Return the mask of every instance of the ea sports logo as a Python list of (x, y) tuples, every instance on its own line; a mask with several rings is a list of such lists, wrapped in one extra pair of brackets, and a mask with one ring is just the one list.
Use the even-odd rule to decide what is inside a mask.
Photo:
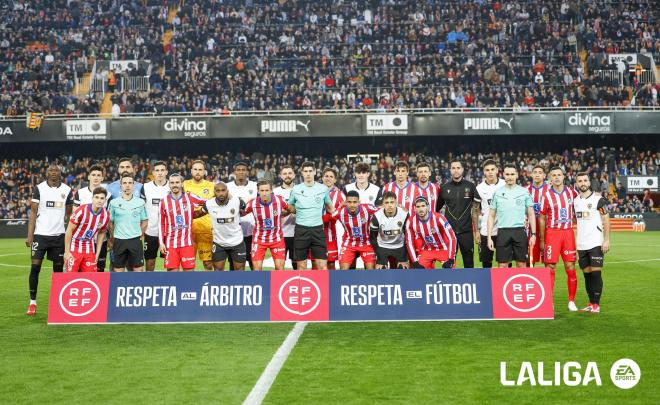
[(318, 285), (311, 279), (304, 277), (297, 276), (291, 278), (284, 282), (280, 288), (278, 296), (280, 303), (285, 310), (293, 314), (303, 316), (311, 313), (318, 307), (321, 301), (321, 291)]
[(629, 389), (635, 386), (639, 382), (641, 375), (641, 371), (639, 365), (633, 360), (624, 358), (617, 361), (611, 366), (610, 375), (611, 379), (614, 385), (622, 389)]
[(78, 278), (67, 283), (60, 292), (59, 297), (59, 302), (60, 306), (65, 313), (71, 316), (79, 317), (87, 315), (95, 310), (101, 301), (101, 295), (100, 290), (96, 283), (86, 279)]
[(506, 304), (512, 309), (519, 312), (532, 312), (541, 306), (545, 297), (545, 291), (541, 282), (536, 278), (530, 275), (521, 274), (510, 277), (503, 286), (502, 293)]

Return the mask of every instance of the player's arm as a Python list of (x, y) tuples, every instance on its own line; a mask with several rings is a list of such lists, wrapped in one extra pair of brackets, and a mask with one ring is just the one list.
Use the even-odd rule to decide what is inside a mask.
[(78, 208), (81, 204), (80, 197), (79, 192), (80, 194), (80, 190), (78, 190), (75, 192), (75, 196), (73, 202), (73, 206), (74, 208)]
[(167, 227), (167, 213), (165, 207), (164, 200), (160, 200), (159, 207), (160, 212), (159, 219), (158, 235), (159, 241), (159, 251), (166, 255), (167, 251), (165, 244), (166, 233)]
[(444, 198), (442, 196), (441, 186), (439, 186), (438, 189), (438, 191), (436, 203), (436, 212), (440, 212), (440, 211), (445, 204)]
[(534, 203), (531, 197), (528, 193), (525, 198), (525, 202), (527, 214), (527, 218), (529, 226), (530, 232), (529, 245), (534, 246), (536, 242), (537, 234), (536, 223), (534, 209)]
[(73, 192), (70, 190), (65, 203), (65, 216), (64, 220), (65, 224), (69, 222), (73, 208)]
[(375, 205), (379, 207), (382, 205), (382, 201), (383, 187), (380, 187), (375, 199), (374, 204)]
[(408, 221), (405, 228), (405, 243), (411, 262), (411, 268), (422, 268), (418, 261), (419, 258), (416, 251), (414, 232), (412, 228), (412, 221)]
[[(73, 220), (68, 223), (65, 234), (64, 254), (63, 258), (65, 265), (66, 265), (71, 257), (71, 253), (70, 249), (72, 240), (72, 236), (77, 226), (75, 222), (77, 221)], [(97, 252), (99, 251), (97, 246)]]
[(30, 214), (28, 224), (28, 234), (25, 243), (27, 247), (31, 248), (33, 241), (34, 237), (34, 233), (36, 225), (36, 219), (38, 215), (40, 198), (40, 193), (38, 187), (34, 187), (33, 195), (32, 196)]
[(478, 245), (480, 243), (479, 226), (479, 218), (481, 211), (481, 205), (482, 199), (478, 191), (473, 184), (473, 195), (474, 195), (471, 214), (472, 220), (472, 224), (474, 239)]
[(607, 253), (610, 249), (610, 221), (609, 212), (607, 208), (608, 203), (606, 199), (601, 197), (598, 203), (597, 207), (600, 213), (603, 226), (603, 242), (602, 247), (603, 253)]
[(287, 202), (288, 208), (287, 206), (287, 210), (290, 214), (294, 214), (296, 213), (296, 209), (295, 204), (297, 200), (296, 201), (295, 193), (292, 191), (290, 194), (290, 196)]
[(492, 239), (493, 230), (496, 216), (496, 209), (493, 207), (489, 208), (489, 212), (487, 220), (487, 242), (488, 248), (492, 251), (496, 250), (495, 249), (494, 243)]
[(538, 236), (539, 240), (539, 248), (541, 252), (544, 252), (545, 242), (545, 235), (547, 218), (545, 204), (546, 204), (545, 200), (542, 195), (540, 202), (540, 210), (538, 218), (539, 218), (539, 229), (537, 229)]
[(442, 232), (445, 238), (449, 251), (449, 259), (443, 263), (442, 268), (453, 268), (455, 264), (455, 257), (456, 253), (457, 239), (452, 227), (444, 216), (441, 216)]
[(288, 204), (282, 197), (278, 196), (275, 198), (279, 198), (281, 206), (281, 217), (286, 217), (291, 214), (289, 210), (288, 209)]

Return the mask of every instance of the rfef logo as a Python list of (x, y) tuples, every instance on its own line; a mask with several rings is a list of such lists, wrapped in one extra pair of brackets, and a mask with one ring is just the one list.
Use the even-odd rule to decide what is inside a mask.
[(84, 323), (107, 322), (108, 297), (110, 274), (106, 273), (89, 273), (85, 274), (75, 273), (54, 273), (48, 320), (49, 323)]
[(308, 320), (329, 320), (328, 273), (319, 271), (283, 271), (281, 272), (272, 272), (271, 277), (271, 320), (289, 321)]
[(517, 318), (550, 319), (554, 318), (553, 304), (551, 290), (550, 274), (548, 269), (510, 269), (492, 268), (491, 273), (493, 304), (493, 318)]

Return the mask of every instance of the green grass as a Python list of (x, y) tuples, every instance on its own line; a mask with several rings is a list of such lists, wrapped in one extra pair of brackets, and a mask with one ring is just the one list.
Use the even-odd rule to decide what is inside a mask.
[[(627, 261), (660, 259), (660, 233), (614, 233), (613, 250), (606, 258), (602, 312), (599, 316), (566, 312), (565, 274), (558, 270), (555, 321), (411, 322), (309, 324), (264, 401), (273, 404), (304, 403), (539, 403), (657, 403), (659, 396), (660, 326), (656, 293), (660, 284), (660, 260), (631, 263)], [(0, 240), (0, 348), (0, 403), (151, 403), (241, 403), (291, 328), (291, 324), (231, 324), (46, 326), (46, 308), (51, 271), (43, 270), (39, 295), (39, 314), (33, 319), (26, 316), (29, 253), (20, 240)], [(516, 378), (521, 361), (544, 361), (549, 368), (556, 361), (598, 362), (603, 387), (506, 387), (500, 386), (499, 361), (509, 362), (509, 379)], [(630, 391), (614, 387), (608, 376), (611, 363), (623, 357), (635, 359), (643, 371), (640, 383)], [(578, 306), (585, 303), (584, 283), (580, 275)]]

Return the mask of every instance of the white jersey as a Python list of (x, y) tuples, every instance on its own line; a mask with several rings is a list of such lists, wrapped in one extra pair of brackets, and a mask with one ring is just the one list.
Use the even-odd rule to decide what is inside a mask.
[(246, 205), (237, 197), (233, 196), (225, 205), (219, 205), (215, 198), (209, 200), (202, 206), (202, 210), (210, 215), (212, 228), (213, 242), (223, 247), (233, 247), (239, 245), (243, 242), (243, 236), (240, 223), (241, 219), (240, 212), (242, 207)]
[[(490, 212), (490, 207), (495, 191), (505, 185), (505, 181), (499, 177), (495, 184), (488, 184), (484, 179), (476, 188), (481, 200), (481, 211), (479, 219), (480, 221), (480, 234), (487, 237), (488, 219)], [(493, 236), (497, 236), (497, 221), (495, 218), (492, 234)]]
[[(246, 205), (251, 200), (257, 196), (257, 183), (253, 181), (248, 181), (247, 185), (243, 186), (238, 186), (235, 181), (227, 183), (227, 188), (231, 196), (241, 198)], [(252, 214), (249, 214), (242, 217), (240, 221), (243, 236), (252, 236), (254, 225), (254, 218)]]
[[(93, 199), (93, 190), (88, 186), (77, 190), (74, 199), (74, 205), (79, 206), (87, 204), (91, 204)], [(110, 198), (108, 193), (106, 196), (106, 201), (104, 207), (107, 209)], [(106, 184), (100, 184), (100, 187), (106, 188)]]
[[(290, 237), (294, 237), (295, 227), (295, 214), (290, 214), (282, 219), (282, 224), (283, 236), (286, 238)], [(282, 197), (287, 204), (293, 187), (286, 189), (282, 187), (276, 187), (273, 191), (274, 195)]]
[(370, 228), (370, 232), (378, 232), (377, 237), (378, 246), (382, 248), (391, 249), (398, 249), (403, 247), (405, 239), (404, 232), (408, 215), (408, 211), (397, 206), (395, 215), (391, 217), (385, 216), (385, 210), (383, 209), (378, 210), (372, 217)]
[(345, 192), (347, 193), (350, 191), (357, 191), (360, 197), (360, 204), (366, 204), (375, 205), (377, 197), (380, 191), (380, 187), (376, 186), (375, 184), (369, 183), (365, 189), (359, 189), (356, 182), (349, 184), (345, 186)]
[(601, 214), (607, 214), (607, 206), (608, 202), (599, 194), (592, 192), (590, 196), (585, 199), (578, 195), (574, 200), (574, 210), (577, 222), (576, 246), (578, 250), (588, 250), (602, 245), (604, 238)]
[(153, 181), (149, 181), (151, 182), (145, 183), (141, 191), (141, 198), (145, 200), (145, 206), (148, 217), (148, 225), (145, 234), (154, 237), (158, 237), (159, 233), (160, 213), (160, 201), (166, 197), (170, 191), (169, 184), (167, 180), (163, 186), (159, 186)]
[(66, 206), (73, 206), (73, 200), (72, 189), (67, 185), (62, 183), (57, 187), (50, 187), (45, 180), (34, 188), (32, 199), (32, 203), (38, 203), (38, 209), (34, 234), (45, 236), (58, 236), (65, 233), (65, 222)]

